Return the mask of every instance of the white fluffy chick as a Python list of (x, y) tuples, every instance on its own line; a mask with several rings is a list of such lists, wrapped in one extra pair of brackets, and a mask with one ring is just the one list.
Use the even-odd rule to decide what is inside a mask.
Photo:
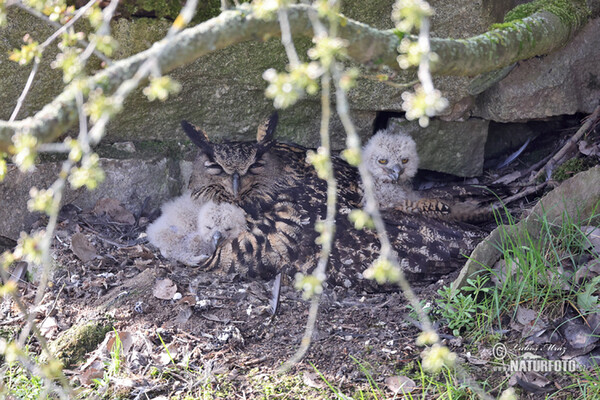
[(411, 137), (403, 133), (395, 133), (389, 128), (377, 132), (367, 143), (363, 149), (363, 157), (374, 179), (375, 192), (380, 208), (386, 208), (404, 203), (406, 200), (411, 201), (418, 200), (419, 196), (412, 190), (411, 181), (417, 172), (419, 163), (419, 159), (416, 148), (416, 144)]
[(200, 204), (193, 200), (188, 192), (181, 196), (164, 204), (161, 208), (162, 214), (158, 219), (148, 226), (147, 231), (149, 242), (160, 250), (163, 257), (175, 260), (190, 266), (198, 265), (211, 257), (220, 241), (235, 237), (247, 228), (244, 210), (229, 203), (218, 204), (211, 202)]

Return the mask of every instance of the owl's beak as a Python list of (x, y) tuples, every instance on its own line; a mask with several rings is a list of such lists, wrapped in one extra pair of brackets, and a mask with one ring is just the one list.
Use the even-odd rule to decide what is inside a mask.
[(394, 181), (397, 181), (404, 171), (404, 167), (398, 164), (395, 164), (395, 165), (388, 169), (390, 177), (393, 178)]
[(212, 237), (213, 245), (215, 248), (219, 245), (223, 238), (223, 236), (221, 232), (220, 231), (216, 231), (213, 235)]
[(234, 197), (236, 197), (238, 196), (240, 180), (240, 176), (238, 172), (234, 172), (232, 175), (232, 189)]

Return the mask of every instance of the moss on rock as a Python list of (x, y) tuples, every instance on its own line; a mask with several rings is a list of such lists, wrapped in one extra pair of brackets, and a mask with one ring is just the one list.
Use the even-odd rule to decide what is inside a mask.
[(554, 175), (554, 179), (561, 182), (575, 175), (580, 172), (585, 171), (594, 165), (594, 164), (583, 158), (572, 158), (561, 165), (555, 170)]
[(539, 11), (547, 11), (557, 16), (565, 25), (573, 27), (579, 26), (585, 22), (590, 15), (590, 11), (584, 0), (537, 0), (530, 3), (522, 4), (509, 11), (504, 18), (504, 22), (508, 23), (521, 20)]
[(86, 354), (96, 349), (100, 343), (104, 340), (106, 333), (113, 329), (112, 321), (103, 318), (98, 320), (88, 321), (73, 326), (59, 335), (57, 339), (49, 343), (48, 347), (50, 351), (56, 358), (60, 360), (65, 368), (70, 368), (75, 365), (84, 362)]
[[(185, 4), (184, 0), (128, 0), (120, 3), (119, 10), (122, 15), (126, 17), (147, 17), (164, 18), (172, 21), (176, 18)], [(200, 23), (217, 16), (221, 13), (221, 4), (220, 0), (209, 0), (200, 2), (197, 6), (196, 13), (193, 19), (193, 23)], [(251, 0), (243, 0), (240, 2), (248, 2)]]

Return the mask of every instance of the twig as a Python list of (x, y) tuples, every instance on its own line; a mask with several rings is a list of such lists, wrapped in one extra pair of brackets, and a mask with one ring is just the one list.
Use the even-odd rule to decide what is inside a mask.
[[(50, 20), (47, 16), (32, 8), (27, 6), (20, 2), (15, 2), (15, 5), (34, 16), (46, 22), (59, 30), (63, 25), (55, 21)], [(94, 50), (94, 54), (102, 61), (108, 65), (112, 65), (112, 60), (102, 53), (100, 51)], [(83, 39), (78, 39), (77, 42), (81, 47), (85, 48), (89, 46), (89, 42)], [(97, 2), (97, 0), (92, 0), (91, 3)]]
[(593, 113), (589, 116), (588, 116), (586, 121), (579, 129), (567, 142), (550, 160), (546, 165), (542, 168), (530, 179), (529, 183), (532, 183), (539, 179), (544, 173), (546, 170), (553, 169), (556, 165), (565, 155), (577, 141), (579, 141), (584, 134), (591, 128), (598, 119), (600, 115), (600, 106), (597, 106)]
[(52, 313), (56, 306), (60, 296), (65, 286), (65, 284), (64, 282), (56, 295), (56, 296), (51, 307), (50, 307), (46, 313), (46, 315), (42, 321), (40, 322), (40, 326), (42, 326), (47, 319)]
[(512, 196), (506, 198), (502, 200), (502, 205), (506, 205), (510, 203), (532, 194), (536, 193), (543, 189), (543, 188), (547, 186), (547, 182), (545, 182), (535, 186), (531, 186)]
[(2, 321), (0, 322), (0, 326), (9, 325), (10, 325), (23, 319), (25, 315), (23, 314), (20, 315), (14, 318), (12, 318), (8, 320)]
[(35, 57), (34, 64), (32, 69), (29, 75), (25, 86), (21, 94), (18, 99), (14, 109), (9, 119), (9, 123), (15, 120), (31, 87), (35, 76), (39, 68), (40, 60), (38, 57)]
[(146, 242), (147, 240), (146, 238), (138, 239), (128, 243), (119, 243), (117, 242), (102, 236), (99, 232), (93, 229), (88, 226), (83, 226), (83, 230), (84, 229), (94, 234), (99, 239), (104, 242), (114, 246), (120, 249), (132, 247), (138, 245), (138, 244)]
[(293, 68), (300, 64), (299, 58), (295, 49), (292, 38), (287, 11), (284, 7), (278, 8), (278, 15), (279, 21), (281, 28), (281, 41), (285, 49), (288, 58), (290, 62), (290, 66)]
[[(323, 230), (322, 234), (326, 239), (322, 246), (317, 266), (313, 274), (324, 281), (326, 276), (326, 268), (331, 251), (334, 238), (337, 197), (337, 183), (335, 179), (331, 156), (329, 132), (329, 123), (331, 115), (330, 93), (331, 81), (330, 71), (326, 71), (321, 78), (321, 101), (322, 113), (320, 129), (321, 148), (328, 157), (327, 192), (327, 213), (323, 226)], [(310, 345), (315, 328), (320, 302), (321, 292), (313, 297), (310, 305), (308, 317), (304, 334), (300, 346), (292, 357), (285, 362), (279, 369), (280, 373), (286, 371), (301, 360), (307, 352)], [(326, 34), (325, 30), (320, 24), (316, 17), (311, 17), (311, 21), (316, 34)], [(282, 32), (285, 27), (282, 23)]]
[[(9, 119), (9, 122), (13, 122), (16, 118), (31, 87), (34, 78), (38, 70), (41, 59), (41, 55), (47, 46), (49, 46), (58, 36), (64, 32), (76, 22), (97, 0), (91, 0), (75, 14), (75, 16), (64, 25), (57, 24), (61, 27), (44, 41), (38, 48), (40, 52), (40, 58), (36, 57), (34, 63), (34, 65), (31, 71), (26, 84)], [(39, 13), (35, 10), (31, 9), (20, 2), (17, 2), (16, 5), (21, 8), (37, 16), (35, 13)]]

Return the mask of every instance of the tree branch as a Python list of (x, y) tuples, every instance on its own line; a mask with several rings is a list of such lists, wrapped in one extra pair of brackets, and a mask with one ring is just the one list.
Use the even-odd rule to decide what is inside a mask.
[[(460, 75), (471, 76), (503, 67), (524, 59), (548, 53), (565, 45), (584, 23), (574, 18), (570, 24), (563, 21), (553, 14), (543, 11), (502, 28), (465, 40), (431, 39), (431, 50), (438, 54), (439, 60), (430, 66), (433, 75)], [(143, 62), (152, 57), (156, 57), (162, 72), (167, 73), (180, 66), (188, 64), (202, 56), (245, 41), (264, 41), (271, 37), (279, 37), (281, 32), (277, 20), (265, 21), (239, 10), (224, 11), (220, 16), (180, 32), (170, 44), (165, 40), (155, 43), (150, 49), (115, 63), (104, 70), (89, 78), (88, 85), (91, 89), (102, 87), (107, 94), (112, 92), (124, 81), (131, 78)], [(75, 96), (78, 88), (71, 84), (55, 99), (32, 117), (12, 122), (0, 121), (0, 151), (10, 151), (11, 139), (15, 133), (24, 132), (34, 135), (40, 143), (53, 141), (78, 120)], [(348, 56), (361, 64), (384, 66), (400, 71), (396, 58), (400, 38), (391, 30), (381, 31), (359, 22), (340, 16), (338, 36), (348, 40)], [(288, 8), (291, 35), (314, 36), (308, 15), (309, 5), (293, 5)], [(600, 0), (590, 0), (595, 4)]]

